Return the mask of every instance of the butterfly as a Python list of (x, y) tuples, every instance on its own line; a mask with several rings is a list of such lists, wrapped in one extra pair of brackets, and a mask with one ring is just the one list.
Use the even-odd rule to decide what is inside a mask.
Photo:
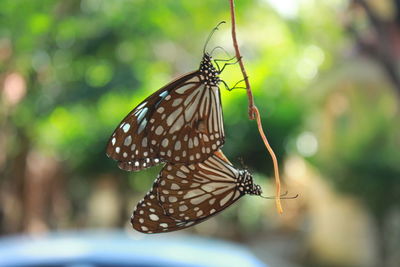
[[(120, 168), (129, 171), (138, 171), (158, 164), (165, 161), (174, 163), (189, 164), (206, 160), (211, 154), (223, 146), (225, 136), (224, 132), (221, 99), (218, 85), (221, 81), (219, 75), (223, 68), (217, 70), (214, 66), (212, 57), (204, 48), (202, 60), (199, 69), (182, 76), (164, 86), (144, 100), (127, 115), (117, 127), (110, 138), (106, 150), (107, 156), (117, 161)], [(212, 32), (207, 40), (206, 45), (212, 34), (216, 30), (218, 25)]]
[(164, 166), (154, 183), (151, 190), (145, 196), (137, 205), (131, 218), (131, 224), (135, 230), (145, 233), (158, 233), (176, 231), (200, 223), (225, 209), (246, 194), (261, 196), (262, 192), (261, 187), (253, 183), (253, 179), (250, 173), (246, 170), (239, 170), (235, 168), (227, 161), (217, 154), (214, 154), (203, 162), (190, 164), (191, 165), (169, 163)]

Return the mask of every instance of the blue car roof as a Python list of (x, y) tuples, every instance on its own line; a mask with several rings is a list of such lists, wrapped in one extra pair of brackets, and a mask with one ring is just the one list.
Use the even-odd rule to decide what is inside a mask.
[(0, 266), (96, 266), (160, 266), (187, 267), (208, 266), (212, 267), (229, 266), (244, 266), (255, 267), (266, 266), (245, 248), (235, 244), (213, 239), (175, 234), (149, 235), (139, 234), (129, 234), (122, 231), (92, 231), (78, 232), (59, 232), (46, 234), (39, 236), (20, 236), (0, 238)]

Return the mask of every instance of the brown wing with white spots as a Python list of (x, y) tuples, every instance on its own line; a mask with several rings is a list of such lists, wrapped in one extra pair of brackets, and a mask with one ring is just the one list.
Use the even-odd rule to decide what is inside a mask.
[(210, 56), (205, 54), (199, 70), (188, 74), (170, 83), (147, 98), (125, 117), (114, 132), (108, 143), (106, 155), (118, 161), (121, 169), (132, 171), (137, 171), (157, 164), (162, 161), (188, 164), (203, 161), (224, 144), (224, 135), (222, 109), (219, 89), (217, 85), (219, 81), (218, 73), (212, 65)]
[(246, 171), (238, 170), (218, 156), (214, 155), (202, 163), (192, 164), (187, 166), (179, 164), (167, 164), (161, 171), (157, 186), (158, 199), (165, 212), (173, 218), (183, 220), (201, 220), (213, 215), (225, 209), (245, 194), (250, 192), (252, 185), (246, 184), (247, 179), (252, 181), (250, 174)]
[(122, 121), (111, 136), (107, 146), (106, 152), (107, 156), (119, 162), (119, 167), (124, 170), (135, 171), (147, 168), (157, 164), (162, 161), (159, 155), (157, 147), (154, 143), (154, 141), (149, 139), (149, 134), (153, 125), (156, 123), (152, 115), (161, 109), (165, 109), (165, 102), (166, 98), (170, 98), (170, 92), (174, 89), (190, 85), (194, 86), (191, 80), (193, 79), (197, 80), (198, 72), (192, 72), (174, 81), (152, 94), (131, 111)]
[(146, 195), (137, 205), (135, 209), (131, 218), (131, 223), (133, 228), (138, 231), (144, 233), (156, 233), (169, 232), (183, 229), (198, 223), (202, 220), (196, 222), (192, 221), (177, 220), (172, 218), (165, 214), (163, 208), (159, 204), (157, 198), (157, 194), (156, 189), (154, 186)]
[(165, 166), (154, 183), (152, 188), (138, 204), (135, 209), (131, 218), (131, 222), (134, 229), (144, 233), (158, 233), (176, 231), (200, 223), (228, 207), (245, 194), (257, 195), (261, 195), (261, 188), (253, 183), (251, 175), (246, 171), (241, 171), (237, 170), (220, 157), (221, 151), (218, 155), (214, 155), (202, 163), (187, 166), (180, 164), (169, 164)]
[[(151, 126), (149, 138), (154, 146), (158, 145), (159, 157), (168, 162), (181, 163), (188, 164), (203, 161), (208, 158), (211, 154), (222, 146), (224, 142), (224, 133), (219, 88), (216, 86), (209, 86), (204, 84), (199, 80), (201, 84), (199, 88), (195, 88), (188, 86), (179, 88), (170, 93), (171, 97), (165, 99), (164, 104), (157, 109), (152, 118), (158, 123)], [(199, 75), (198, 79), (202, 79)]]

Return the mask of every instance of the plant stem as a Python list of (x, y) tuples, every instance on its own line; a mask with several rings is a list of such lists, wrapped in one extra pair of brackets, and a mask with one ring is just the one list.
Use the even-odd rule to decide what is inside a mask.
[(254, 120), (254, 115), (253, 111), (254, 103), (254, 99), (249, 81), (240, 52), (237, 41), (236, 34), (236, 25), (234, 0), (229, 0), (230, 4), (231, 19), (232, 29), (232, 36), (233, 44), (235, 52), (235, 55), (238, 60), (239, 65), (245, 82), (247, 95), (248, 97), (248, 112), (249, 118), (250, 120)]
[(252, 120), (256, 119), (259, 132), (262, 139), (268, 151), (271, 156), (273, 162), (275, 178), (276, 186), (276, 205), (278, 213), (283, 213), (280, 198), (281, 200), (281, 188), (279, 174), (279, 168), (276, 156), (267, 139), (264, 133), (258, 109), (255, 105), (254, 99), (249, 81), (244, 65), (242, 58), (237, 41), (236, 34), (236, 28), (235, 9), (234, 0), (229, 0), (230, 6), (231, 19), (232, 29), (232, 39), (236, 58), (238, 59), (239, 65), (245, 81), (248, 100), (248, 111), (249, 119)]
[(273, 162), (275, 179), (276, 187), (276, 206), (279, 213), (283, 213), (283, 211), (280, 200), (281, 194), (281, 186), (280, 182), (279, 169), (278, 162), (276, 156), (267, 139), (264, 133), (258, 108), (254, 105), (253, 108), (253, 112), (255, 115), (259, 132), (264, 144), (268, 151), (271, 156)]

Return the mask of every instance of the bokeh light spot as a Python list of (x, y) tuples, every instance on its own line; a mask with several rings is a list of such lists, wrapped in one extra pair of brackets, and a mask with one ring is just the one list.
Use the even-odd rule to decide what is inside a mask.
[(113, 74), (113, 70), (111, 66), (110, 65), (106, 63), (102, 63), (94, 66), (88, 69), (86, 73), (86, 81), (90, 86), (95, 87), (100, 87), (104, 86), (108, 83), (109, 83), (112, 78)]
[(26, 93), (26, 82), (22, 75), (18, 73), (12, 73), (7, 75), (4, 81), (3, 96), (6, 102), (13, 106), (20, 102), (25, 95)]
[(50, 19), (48, 15), (44, 14), (35, 14), (31, 19), (30, 23), (31, 31), (34, 33), (39, 34), (43, 33), (47, 31), (51, 23), (50, 24)]
[(302, 132), (297, 139), (296, 144), (298, 152), (303, 156), (308, 157), (312, 156), (317, 152), (318, 148), (318, 142), (314, 134), (310, 132)]
[(298, 1), (286, 0), (263, 0), (270, 4), (273, 9), (274, 9), (282, 16), (289, 19), (296, 18), (298, 15), (299, 5)]

